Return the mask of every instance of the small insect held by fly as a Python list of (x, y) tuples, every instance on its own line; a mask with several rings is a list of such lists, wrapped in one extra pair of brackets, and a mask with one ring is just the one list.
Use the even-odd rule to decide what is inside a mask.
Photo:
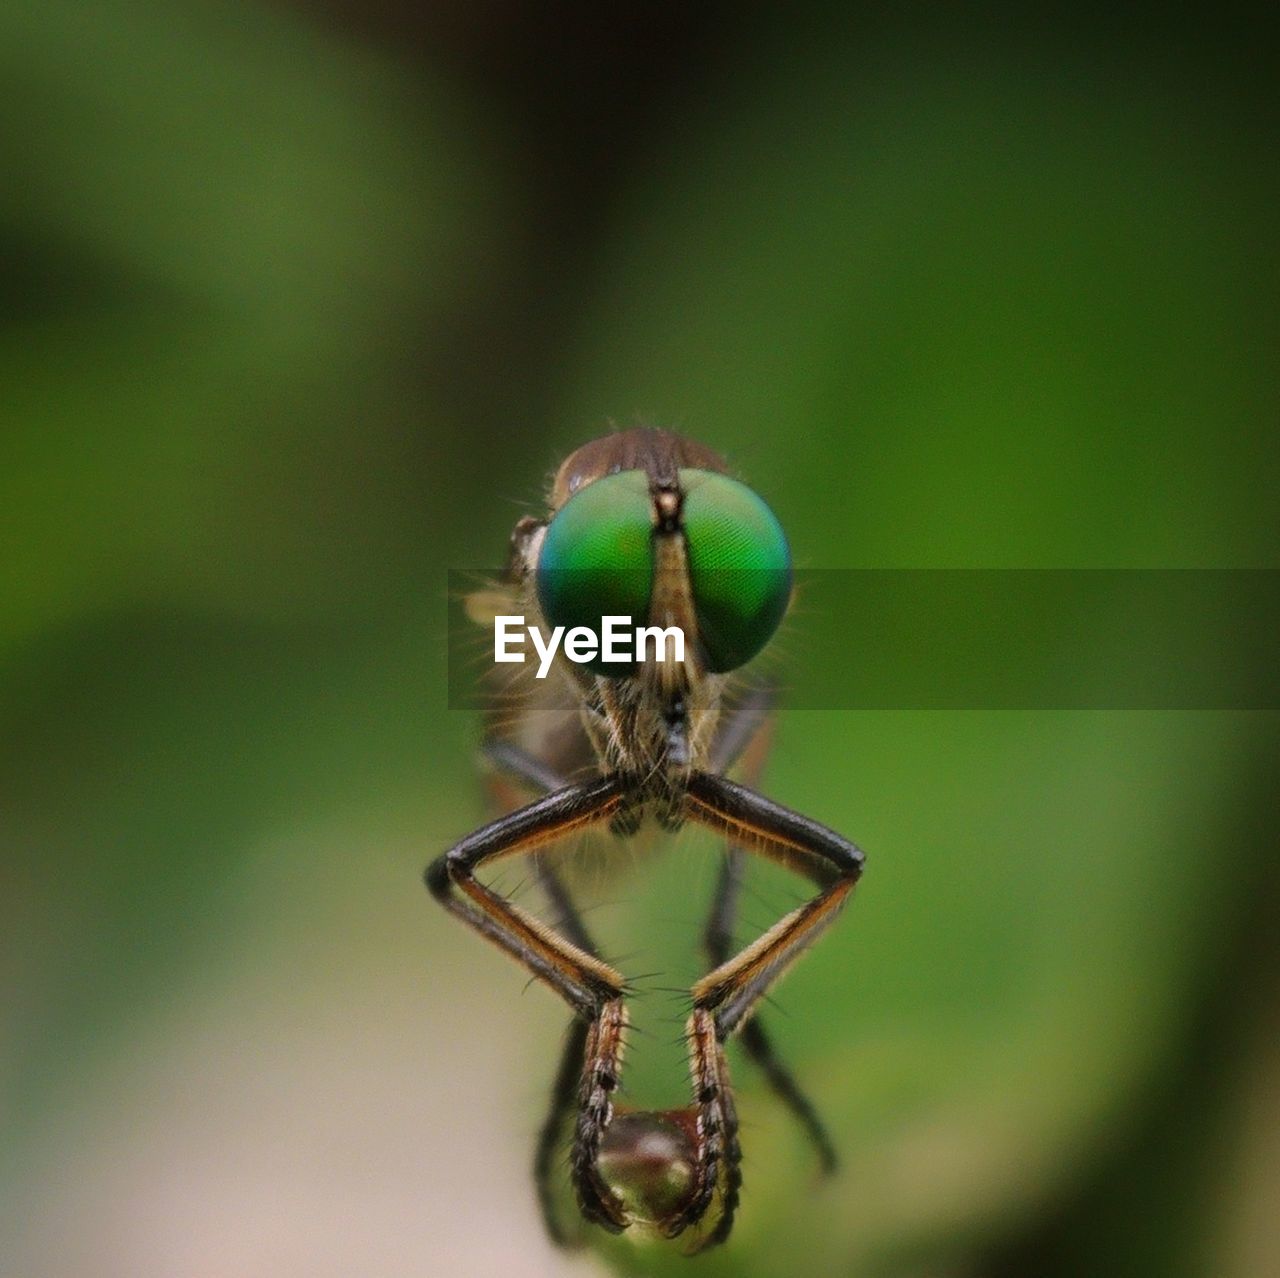
[(601, 1139), (596, 1166), (605, 1184), (614, 1192), (632, 1223), (661, 1229), (669, 1221), (677, 1219), (688, 1206), (698, 1185), (697, 1112), (689, 1107), (670, 1111), (617, 1113)]
[[(792, 590), (791, 549), (774, 513), (713, 450), (660, 429), (639, 428), (605, 436), (576, 450), (554, 475), (546, 517), (519, 520), (502, 580), (470, 614), (527, 620), (540, 635), (602, 634), (604, 619), (681, 634), (679, 658), (663, 660), (652, 648), (616, 654), (609, 643), (538, 648), (548, 666), (495, 664), (486, 676), (491, 697), (483, 749), (491, 798), (503, 814), (461, 840), (427, 867), (426, 885), (443, 905), (562, 997), (574, 1013), (535, 1154), (535, 1180), (548, 1232), (560, 1243), (576, 1240), (557, 1213), (554, 1185), (567, 1139), (569, 1172), (582, 1218), (616, 1234), (634, 1225), (671, 1238), (693, 1229), (696, 1251), (724, 1242), (733, 1226), (743, 1180), (737, 1113), (724, 1048), (735, 1035), (812, 1141), (824, 1170), (834, 1169), (835, 1152), (820, 1119), (760, 1023), (759, 1003), (796, 958), (833, 921), (862, 874), (864, 854), (841, 835), (753, 790), (768, 749), (775, 699), (768, 685), (732, 697), (730, 679), (766, 647), (787, 610)], [(585, 924), (553, 846), (595, 827), (626, 838), (650, 818), (670, 832), (691, 821), (719, 835), (726, 851), (702, 941), (711, 969), (692, 987), (687, 1031), (692, 1101), (683, 1109), (628, 1112), (617, 1105), (628, 1016), (626, 978), (604, 959)], [(816, 894), (737, 951), (732, 936), (746, 854), (769, 859), (811, 880)], [(504, 857), (527, 856), (557, 924), (553, 927), (481, 881), (476, 871)]]

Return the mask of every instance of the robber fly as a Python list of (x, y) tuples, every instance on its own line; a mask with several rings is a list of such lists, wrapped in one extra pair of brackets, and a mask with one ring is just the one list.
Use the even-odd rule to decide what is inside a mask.
[[(645, 659), (628, 665), (576, 664), (558, 657), (552, 676), (536, 687), (526, 675), (514, 717), (509, 697), (497, 694), (483, 747), (492, 794), (506, 813), (467, 836), (427, 867), (427, 887), (442, 904), (561, 996), (575, 1013), (534, 1159), (539, 1196), (549, 1233), (562, 1244), (570, 1238), (553, 1209), (557, 1151), (572, 1118), (570, 1173), (582, 1217), (613, 1233), (642, 1222), (670, 1238), (702, 1223), (695, 1251), (724, 1241), (731, 1231), (742, 1181), (737, 1115), (725, 1061), (725, 1043), (734, 1034), (809, 1135), (826, 1170), (835, 1166), (834, 1150), (814, 1110), (776, 1053), (756, 1014), (759, 1002), (806, 945), (832, 922), (862, 873), (864, 854), (844, 837), (727, 777), (734, 770), (754, 781), (766, 750), (773, 698), (768, 687), (731, 699), (729, 677), (764, 649), (786, 611), (793, 588), (789, 544), (772, 510), (710, 449), (657, 428), (614, 433), (580, 447), (558, 468), (545, 519), (521, 518), (512, 535), (509, 565), (490, 602), (472, 607), (477, 620), (495, 610), (528, 616), (548, 629), (594, 622), (615, 613), (684, 632), (684, 660)], [(551, 852), (552, 844), (597, 826), (625, 838), (648, 820), (669, 832), (689, 821), (713, 830), (728, 846), (703, 940), (711, 970), (693, 986), (686, 1032), (693, 1100), (683, 1109), (629, 1113), (615, 1107), (627, 1020), (627, 979), (601, 958)], [(735, 954), (731, 936), (745, 853), (759, 854), (802, 874), (816, 885), (817, 893)], [(528, 856), (558, 923), (555, 929), (479, 880), (477, 870), (512, 856)]]

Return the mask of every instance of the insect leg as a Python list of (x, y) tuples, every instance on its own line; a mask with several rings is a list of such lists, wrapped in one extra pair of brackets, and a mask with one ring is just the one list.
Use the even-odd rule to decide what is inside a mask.
[(751, 690), (726, 714), (717, 731), (709, 752), (707, 770), (719, 774), (727, 773), (740, 762), (754, 784), (763, 765), (771, 734), (771, 715), (777, 704), (778, 690), (771, 684)]
[(585, 1020), (576, 1017), (570, 1022), (552, 1090), (550, 1105), (537, 1139), (533, 1168), (535, 1185), (540, 1209), (546, 1230), (553, 1241), (562, 1246), (569, 1246), (573, 1242), (556, 1217), (553, 1189), (553, 1173), (565, 1118), (572, 1109), (579, 1092), (584, 1065), (588, 1025)]
[[(721, 1209), (715, 1228), (699, 1243), (698, 1251), (725, 1241), (731, 1231), (742, 1187), (741, 1154), (736, 1108), (722, 1044), (716, 1040), (706, 1012), (691, 1017), (687, 1033), (691, 1048), (691, 1070), (701, 1111), (699, 1128), (704, 1140), (698, 1194), (677, 1226), (681, 1228), (704, 1215), (714, 1192), (720, 1163), (724, 1164)], [(762, 770), (772, 731), (771, 713), (777, 701), (776, 689), (770, 686), (751, 691), (723, 721), (710, 750), (709, 770), (721, 774), (738, 764), (753, 784)], [(733, 942), (733, 927), (742, 880), (744, 852), (730, 839), (702, 940), (712, 968), (720, 966), (729, 956)]]
[[(549, 1236), (560, 1246), (569, 1246), (572, 1241), (556, 1217), (553, 1184), (556, 1156), (566, 1118), (573, 1109), (578, 1096), (587, 1042), (587, 1022), (576, 1015), (569, 1025), (552, 1089), (549, 1107), (535, 1145), (533, 1173), (540, 1210)], [(569, 784), (559, 773), (516, 744), (492, 737), (481, 748), (494, 769), (540, 793), (552, 792)], [(595, 957), (599, 956), (566, 885), (545, 856), (536, 852), (533, 857), (539, 882), (557, 917), (559, 929), (573, 945)]]
[(694, 1107), (697, 1112), (697, 1139), (696, 1150), (698, 1173), (695, 1191), (681, 1212), (664, 1225), (664, 1234), (673, 1238), (705, 1215), (720, 1179), (722, 1163), (726, 1169), (721, 1216), (714, 1231), (693, 1248), (694, 1253), (723, 1241), (731, 1229), (740, 1183), (740, 1152), (737, 1147), (737, 1117), (734, 1109), (722, 1041), (718, 1038), (712, 1012), (695, 1006), (688, 1020), (686, 1034), (689, 1045)]
[[(837, 1163), (834, 1147), (816, 1111), (776, 1049), (757, 1012), (741, 1026), (740, 1038), (744, 1051), (761, 1069), (769, 1086), (793, 1114), (817, 1150), (823, 1172), (833, 1171)], [(765, 688), (750, 695), (727, 721), (713, 748), (711, 771), (724, 772), (736, 762), (742, 763), (739, 771), (750, 786), (757, 783), (762, 768), (771, 724), (768, 716), (777, 698), (772, 689)], [(704, 948), (713, 969), (726, 962), (732, 951), (734, 922), (744, 869), (745, 851), (730, 840), (704, 935)]]
[[(805, 875), (818, 885), (819, 892), (734, 956), (724, 958), (694, 987), (689, 1032), (697, 1101), (711, 1130), (701, 1151), (707, 1170), (702, 1193), (688, 1208), (678, 1228), (694, 1221), (706, 1210), (722, 1156), (727, 1172), (721, 1220), (702, 1245), (713, 1245), (729, 1235), (740, 1179), (728, 1154), (737, 1137), (732, 1098), (723, 1066), (712, 1061), (730, 1035), (748, 1025), (760, 999), (800, 953), (832, 921), (862, 873), (864, 857), (857, 847), (831, 830), (725, 778), (696, 772), (688, 782), (686, 813), (689, 818), (718, 831), (732, 844), (707, 932), (707, 943), (728, 950), (731, 908), (741, 875), (733, 853), (744, 850), (763, 855)], [(804, 1107), (792, 1106), (802, 1116), (813, 1113), (785, 1069), (778, 1069)], [(763, 1038), (762, 1056), (777, 1064)]]
[[(790, 1110), (817, 1149), (823, 1171), (830, 1172), (836, 1165), (835, 1149), (819, 1117), (785, 1063), (779, 1058), (757, 1012), (744, 1021), (738, 1035), (746, 1053), (761, 1069), (769, 1086)], [(713, 969), (725, 963), (731, 954), (733, 925), (746, 857), (742, 847), (731, 842), (726, 851), (704, 935), (704, 948)], [(726, 1069), (722, 1064), (721, 1095), (725, 1179), (720, 1220), (703, 1245), (712, 1246), (728, 1237), (742, 1186), (741, 1158), (736, 1111)]]
[(859, 848), (832, 830), (726, 778), (695, 772), (688, 780), (686, 816), (721, 833), (747, 851), (767, 857), (810, 878), (820, 889), (814, 897), (786, 915), (763, 935), (701, 979), (693, 988), (694, 1005), (712, 1011), (718, 1036), (723, 1041), (743, 1024), (758, 1002), (801, 951), (831, 923), (861, 875), (865, 857)]
[[(720, 774), (735, 766), (748, 785), (756, 785), (762, 772), (772, 728), (771, 713), (777, 703), (777, 688), (766, 686), (751, 691), (726, 719), (712, 748), (709, 770)], [(817, 1150), (822, 1170), (829, 1173), (837, 1166), (834, 1147), (815, 1109), (776, 1050), (757, 1012), (743, 1023), (739, 1037), (746, 1055), (761, 1069), (769, 1086), (795, 1117)], [(712, 969), (726, 962), (732, 952), (734, 923), (745, 865), (745, 852), (741, 846), (729, 841), (704, 935), (704, 948)], [(728, 1150), (725, 1173), (732, 1184), (726, 1187), (726, 1202), (730, 1191), (740, 1189), (741, 1173)]]
[(595, 1171), (600, 1141), (612, 1117), (612, 1093), (617, 1088), (626, 1020), (623, 976), (586, 949), (556, 932), (534, 916), (486, 887), (474, 874), (482, 864), (507, 856), (532, 853), (553, 841), (605, 821), (621, 803), (622, 783), (612, 776), (565, 787), (478, 829), (430, 864), (425, 875), (428, 889), (443, 905), (562, 996), (587, 1025), (572, 1162), (575, 1186), (584, 1216), (615, 1232), (626, 1226), (621, 1207)]
[[(566, 788), (572, 783), (559, 772), (513, 742), (490, 737), (482, 745), (481, 749), (486, 758), (497, 771), (542, 795)], [(539, 883), (557, 916), (557, 927), (572, 943), (588, 953), (599, 956), (566, 885), (545, 856), (535, 852), (532, 857)]]
[(566, 778), (518, 745), (508, 740), (492, 737), (482, 743), (481, 750), (487, 760), (496, 769), (532, 788), (536, 793), (543, 794), (564, 788), (568, 783)]

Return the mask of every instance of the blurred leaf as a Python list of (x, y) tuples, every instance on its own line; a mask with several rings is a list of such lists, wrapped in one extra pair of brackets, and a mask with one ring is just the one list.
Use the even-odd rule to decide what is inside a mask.
[(0, 372), (10, 390), (0, 489), (0, 530), (6, 549), (0, 580), (0, 651), (56, 621), (121, 600), (183, 597), (199, 606), (278, 612), (332, 602), (418, 527), (411, 466), (421, 420), (405, 421), (403, 377), (413, 351), (396, 333), (440, 325), (491, 232), (486, 202), (493, 191), (466, 106), (443, 84), (418, 85), (391, 60), (320, 35), (294, 13), (247, 4), (176, 4), (158, 10), (118, 0), (104, 5), (10, 5), (0, 17), (0, 65), (9, 89), (3, 152), (10, 159), (0, 224), (22, 253), (8, 284), (7, 324), (0, 332)]
[[(1274, 301), (1255, 274), (1270, 207), (1257, 142), (1080, 65), (1029, 75), (998, 52), (969, 61), (891, 47), (817, 49), (770, 49), (769, 66), (738, 67), (682, 142), (637, 176), (614, 237), (619, 255), (589, 311), (561, 420), (576, 422), (637, 410), (723, 448), (777, 508), (803, 564), (868, 566), (1272, 564), (1275, 546), (1277, 460), (1272, 443)], [(1275, 747), (1274, 726), (1251, 714), (989, 713), (829, 714), (787, 717), (768, 791), (852, 836), (869, 850), (869, 872), (846, 916), (783, 988), (777, 1035), (833, 1128), (847, 1166), (830, 1186), (814, 1183), (812, 1160), (748, 1066), (742, 1066), (746, 1189), (730, 1247), (698, 1262), (706, 1274), (792, 1274), (802, 1251), (806, 1272), (902, 1275), (962, 1269), (976, 1248), (1043, 1204), (1124, 1129), (1114, 1117), (1155, 1072), (1202, 985), (1248, 875), (1248, 852), (1224, 840), (1243, 793), (1234, 779)], [(628, 1273), (684, 1272), (682, 1257), (623, 1239), (605, 1250)], [(641, 934), (687, 949), (696, 927), (667, 899), (651, 906)], [(637, 1049), (628, 1084), (644, 1092), (656, 1076)], [(1078, 653), (1082, 679), (1112, 652)], [(816, 623), (857, 626), (856, 614)]]

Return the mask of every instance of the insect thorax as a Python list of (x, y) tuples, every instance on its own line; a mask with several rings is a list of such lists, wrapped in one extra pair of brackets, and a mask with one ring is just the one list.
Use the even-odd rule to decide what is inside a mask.
[[(675, 829), (682, 823), (685, 791), (690, 772), (705, 768), (720, 718), (723, 677), (708, 673), (690, 681), (685, 670), (674, 671), (644, 667), (633, 676), (617, 679), (588, 675), (580, 678), (582, 724), (595, 752), (601, 773), (623, 775), (632, 783), (631, 796), (613, 825), (618, 833), (632, 832), (649, 811), (664, 828)], [(672, 720), (672, 696), (667, 684), (674, 673), (683, 683), (677, 701), (679, 720)]]

